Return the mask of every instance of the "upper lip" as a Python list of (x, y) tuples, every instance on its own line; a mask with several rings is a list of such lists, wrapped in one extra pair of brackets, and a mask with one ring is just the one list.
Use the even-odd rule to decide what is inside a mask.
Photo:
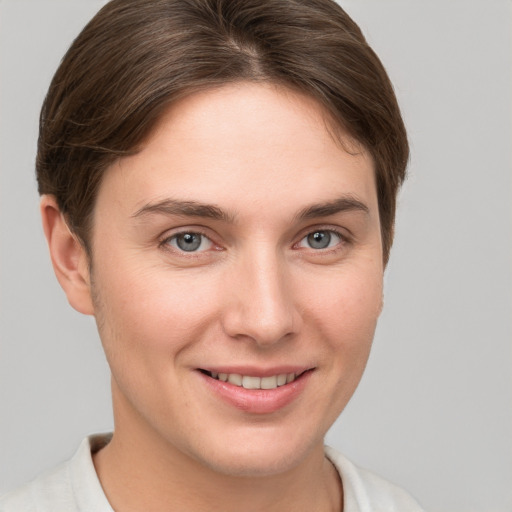
[(297, 365), (283, 365), (265, 368), (248, 365), (240, 366), (239, 365), (233, 366), (232, 365), (226, 366), (221, 365), (217, 366), (204, 366), (197, 369), (209, 372), (232, 374), (237, 374), (247, 376), (262, 377), (266, 377), (284, 374), (289, 374), (294, 373), (298, 375), (304, 373), (305, 371), (314, 369), (314, 366), (304, 365), (299, 366)]

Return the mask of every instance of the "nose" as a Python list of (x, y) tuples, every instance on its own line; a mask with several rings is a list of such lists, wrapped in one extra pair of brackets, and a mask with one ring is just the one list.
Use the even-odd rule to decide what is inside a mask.
[(250, 339), (261, 347), (269, 347), (294, 334), (298, 331), (301, 319), (297, 306), (290, 273), (285, 261), (274, 251), (261, 251), (256, 257), (254, 253), (238, 262), (226, 281), (224, 291), (226, 299), (223, 317), (223, 329), (229, 336), (239, 339)]

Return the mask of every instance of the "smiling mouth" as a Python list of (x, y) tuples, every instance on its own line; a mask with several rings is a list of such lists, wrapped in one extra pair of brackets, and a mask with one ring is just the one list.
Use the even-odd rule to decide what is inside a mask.
[(271, 376), (261, 377), (237, 374), (236, 373), (230, 374), (213, 372), (201, 369), (200, 371), (204, 374), (216, 380), (229, 383), (235, 386), (250, 390), (270, 390), (290, 384), (307, 372), (312, 370), (307, 370), (300, 373), (285, 373)]

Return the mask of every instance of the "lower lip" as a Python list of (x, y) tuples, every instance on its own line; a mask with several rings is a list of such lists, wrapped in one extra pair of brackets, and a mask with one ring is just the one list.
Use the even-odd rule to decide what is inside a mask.
[(313, 371), (309, 369), (294, 381), (274, 389), (266, 390), (249, 390), (232, 384), (215, 379), (199, 371), (197, 372), (202, 378), (206, 385), (217, 395), (227, 403), (245, 412), (256, 414), (267, 414), (275, 412), (285, 407), (298, 398), (305, 388)]

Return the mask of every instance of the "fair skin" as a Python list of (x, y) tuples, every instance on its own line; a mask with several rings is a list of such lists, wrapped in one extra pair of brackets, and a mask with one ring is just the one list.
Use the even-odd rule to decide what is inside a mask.
[(63, 220), (53, 197), (42, 198), (43, 221), (56, 274), (73, 308), (95, 317), (112, 374), (115, 433), (112, 442), (93, 458), (104, 491), (115, 511), (283, 511), (341, 510), (342, 492), (338, 475), (324, 455), (323, 438), (352, 395), (364, 370), (381, 307), (383, 266), (377, 198), (372, 161), (364, 150), (346, 152), (344, 147), (356, 145), (347, 138), (342, 148), (326, 127), (324, 111), (313, 99), (270, 85), (240, 83), (192, 95), (171, 106), (139, 153), (119, 160), (105, 174), (95, 206), (91, 239), (92, 265)]

